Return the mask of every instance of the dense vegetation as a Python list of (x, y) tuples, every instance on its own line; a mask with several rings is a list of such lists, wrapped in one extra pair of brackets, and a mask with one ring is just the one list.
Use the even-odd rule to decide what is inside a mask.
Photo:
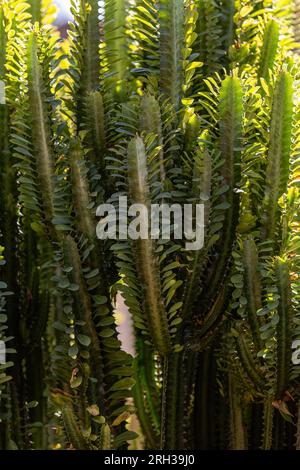
[[(296, 340), (300, 340), (299, 282), (300, 254), (299, 188), (300, 172), (299, 57), (299, 2), (288, 0), (105, 0), (72, 0), (74, 20), (64, 40), (53, 25), (54, 8), (49, 0), (0, 0), (0, 80), (6, 85), (0, 106), (0, 338), (7, 346), (7, 362), (0, 365), (0, 449), (114, 449), (118, 448), (183, 449), (300, 448), (300, 363)], [(205, 245), (200, 251), (186, 251), (181, 240), (99, 240), (96, 236), (96, 207), (107, 200), (116, 204), (120, 195), (128, 195), (131, 202), (203, 203), (205, 207)], [(121, 293), (133, 319), (136, 354), (134, 358), (121, 349), (114, 312), (117, 293)], [(139, 428), (133, 427), (133, 417), (138, 416)]]

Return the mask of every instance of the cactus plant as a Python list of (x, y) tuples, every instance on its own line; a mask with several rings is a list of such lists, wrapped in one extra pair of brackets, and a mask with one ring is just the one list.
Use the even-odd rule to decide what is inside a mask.
[[(136, 448), (155, 449), (266, 449), (299, 448), (299, 363), (296, 346), (300, 343), (299, 145), (300, 141), (298, 1), (248, 0), (104, 0), (71, 0), (73, 19), (65, 40), (53, 23), (55, 9), (50, 0), (0, 0), (0, 339), (8, 358), (0, 367), (0, 449), (70, 449), (99, 450)], [(163, 203), (171, 205), (202, 204), (204, 215), (204, 246), (188, 251), (183, 240), (173, 237), (128, 239), (119, 231), (114, 240), (97, 238), (97, 206), (109, 202), (122, 217), (121, 198), (148, 208)], [(132, 320), (135, 355), (125, 352), (119, 334), (116, 310), (121, 295)]]

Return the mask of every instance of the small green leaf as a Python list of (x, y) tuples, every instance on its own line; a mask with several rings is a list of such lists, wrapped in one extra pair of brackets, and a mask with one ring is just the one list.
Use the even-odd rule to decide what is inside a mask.
[(103, 296), (97, 295), (93, 297), (94, 300), (97, 305), (101, 305), (106, 304), (108, 300), (106, 296)]
[(78, 341), (84, 346), (88, 347), (91, 343), (91, 339), (87, 336), (82, 334), (78, 334), (77, 337)]
[(73, 359), (77, 357), (79, 350), (78, 351), (78, 346), (75, 344), (69, 348), (68, 350), (68, 354), (72, 359), (73, 357)]
[(5, 364), (0, 364), (0, 370), (3, 370), (13, 366), (15, 364), (11, 361), (8, 361), (10, 362), (6, 362)]
[(119, 447), (126, 442), (137, 438), (138, 436), (138, 434), (132, 431), (127, 431), (117, 436), (114, 440), (115, 447), (117, 448)]
[(98, 424), (105, 424), (105, 418), (102, 416), (93, 416), (93, 418), (92, 418), (94, 422), (96, 422)]
[(37, 401), (32, 401), (28, 403), (26, 403), (26, 406), (28, 409), (35, 408), (38, 406), (39, 402)]
[(7, 382), (11, 380), (12, 378), (11, 376), (3, 375), (4, 376), (0, 376), (0, 385)]
[(100, 412), (98, 405), (94, 404), (95, 405), (92, 405), (88, 407), (87, 408), (88, 413), (92, 416), (95, 417), (99, 416)]
[(54, 328), (60, 331), (65, 332), (66, 328), (66, 327), (63, 323), (59, 321), (55, 321), (53, 324), (53, 328)]
[(110, 389), (110, 391), (114, 391), (131, 389), (135, 384), (135, 380), (131, 378), (123, 378), (114, 384)]
[(82, 381), (82, 376), (76, 376), (72, 377), (72, 378), (70, 382), (70, 385), (72, 389), (77, 388), (81, 385)]
[(107, 328), (105, 329), (99, 333), (99, 337), (100, 336), (104, 338), (108, 338), (114, 335), (114, 330), (110, 329), (111, 328)]

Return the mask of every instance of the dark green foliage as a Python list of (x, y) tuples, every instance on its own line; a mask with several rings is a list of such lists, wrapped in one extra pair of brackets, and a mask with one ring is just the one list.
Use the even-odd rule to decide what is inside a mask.
[[(100, 6), (96, 0), (72, 0), (73, 22), (64, 41), (53, 24), (53, 8), (50, 1), (3, 0), (0, 5), (0, 79), (6, 89), (0, 107), (0, 340), (6, 344), (7, 362), (0, 365), (0, 449), (69, 449), (100, 450), (136, 448), (157, 449), (194, 449), (299, 448), (299, 417), (294, 403), (300, 400), (297, 345), (300, 340), (299, 188), (300, 170), (299, 84), (298, 31), (298, 2), (264, 0), (107, 0)], [(204, 246), (194, 251), (185, 249), (184, 239), (130, 239), (100, 240), (96, 234), (98, 205), (109, 200), (118, 210), (118, 196), (127, 196), (130, 204), (204, 204)], [(124, 352), (117, 325), (121, 295), (132, 320), (135, 356)]]

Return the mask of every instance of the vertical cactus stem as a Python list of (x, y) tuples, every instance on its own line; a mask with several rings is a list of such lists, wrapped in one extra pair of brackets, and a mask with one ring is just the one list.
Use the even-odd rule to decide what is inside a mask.
[[(100, 32), (99, 9), (99, 4), (98, 0), (81, 0), (73, 10), (74, 18), (74, 24), (78, 24), (78, 28), (71, 39), (71, 46), (72, 62), (75, 58), (76, 68), (76, 75), (73, 98), (75, 103), (75, 118), (77, 131), (83, 130), (89, 133), (93, 132), (93, 128), (97, 123), (93, 121), (95, 117), (94, 112), (98, 104), (95, 93), (100, 89)], [(89, 150), (93, 149), (91, 142), (87, 142)], [(92, 101), (95, 97), (95, 102)]]
[[(181, 354), (178, 370), (178, 381), (179, 385), (178, 389), (177, 412), (177, 423), (181, 423), (177, 435), (177, 442), (176, 447), (181, 450), (183, 450), (192, 445), (193, 439), (194, 438), (193, 421), (195, 401), (195, 387), (197, 366), (199, 357), (199, 354), (192, 351), (185, 350)], [(211, 367), (210, 372), (214, 375), (214, 367)], [(208, 403), (213, 407), (213, 402), (211, 401)], [(208, 432), (213, 428), (211, 426)]]
[(86, 43), (84, 60), (84, 64), (82, 82), (84, 85), (83, 91), (85, 95), (97, 89), (99, 85), (99, 56), (100, 34), (99, 9), (99, 4), (98, 0), (89, 0), (86, 2), (89, 10), (87, 15), (86, 34)]
[(111, 431), (109, 425), (105, 423), (106, 424), (103, 424), (101, 428), (100, 439), (100, 444), (99, 446), (100, 450), (111, 450), (112, 445), (111, 440), (112, 440), (111, 435)]
[(290, 159), (292, 131), (293, 107), (293, 79), (289, 72), (282, 71), (277, 80), (274, 93), (268, 155), (268, 161), (266, 173), (266, 186), (264, 198), (264, 210), (262, 220), (262, 239), (273, 239), (276, 233), (277, 226), (276, 225), (277, 216), (279, 212), (278, 200), (286, 190), (288, 181)]
[(79, 396), (80, 406), (79, 408), (80, 420), (82, 424), (83, 429), (86, 430), (89, 428), (89, 414), (87, 410), (88, 406), (88, 388), (90, 376), (90, 368), (88, 364), (86, 363), (82, 363), (81, 365), (82, 381), (79, 391)]
[[(12, 292), (16, 292), (18, 288), (17, 283), (16, 274), (18, 262), (16, 256), (15, 242), (17, 238), (17, 172), (15, 168), (9, 142), (10, 111), (8, 102), (5, 98), (4, 103), (1, 99), (0, 108), (0, 186), (1, 190), (0, 205), (0, 216), (1, 240), (5, 245), (5, 257), (7, 262), (3, 269), (6, 282)], [(6, 94), (7, 78), (7, 72), (6, 63), (7, 57), (6, 48), (8, 40), (7, 33), (5, 29), (6, 23), (3, 6), (1, 4), (0, 9), (0, 52), (0, 75), (1, 85), (5, 84), (5, 88), (1, 92)], [(15, 296), (11, 296), (7, 299), (6, 306), (6, 310), (8, 318), (8, 324), (9, 330), (12, 335), (16, 339), (18, 327), (17, 323), (18, 311), (18, 300)]]
[(184, 39), (184, 0), (159, 0), (159, 7), (160, 35), (160, 82), (161, 90), (165, 98), (169, 99), (177, 111), (180, 108), (182, 95), (183, 77), (183, 66), (182, 47)]
[(104, 390), (102, 352), (99, 339), (93, 321), (91, 300), (84, 281), (79, 253), (76, 243), (72, 237), (68, 235), (65, 240), (65, 248), (66, 260), (69, 265), (73, 267), (72, 273), (73, 281), (78, 287), (78, 293), (77, 306), (82, 316), (81, 320), (85, 321), (85, 325), (87, 333), (91, 341), (91, 355), (94, 367), (93, 372), (98, 381), (97, 387), (99, 398), (101, 402), (102, 411), (106, 412), (106, 405), (104, 397)]
[(102, 293), (107, 295), (108, 289), (106, 275), (104, 257), (98, 240), (96, 240), (96, 221), (91, 209), (91, 201), (87, 166), (84, 157), (84, 153), (82, 144), (78, 139), (70, 143), (69, 159), (71, 174), (71, 182), (73, 198), (73, 203), (76, 214), (76, 226), (79, 232), (87, 238), (92, 243), (96, 243), (97, 249), (92, 251), (89, 257), (91, 265), (94, 269), (99, 269), (102, 280)]
[[(298, 388), (299, 286), (299, 220), (300, 116), (298, 95), (299, 23), (299, 0), (70, 0), (72, 21), (65, 30), (54, 25), (55, 0), (0, 0), (0, 353), (8, 356), (0, 360), (0, 450), (60, 449), (116, 451), (137, 448), (189, 451), (195, 449), (300, 449), (300, 397)], [(199, 250), (188, 249), (189, 221), (199, 229), (197, 209), (191, 222), (185, 209), (197, 204), (204, 206), (204, 246)], [(164, 202), (171, 213), (170, 239), (166, 232), (167, 213), (160, 206)], [(118, 300), (122, 297), (131, 315), (126, 315)], [(139, 416), (138, 437), (132, 418)], [(177, 225), (178, 206), (185, 212)]]
[(272, 404), (272, 399), (271, 401), (270, 397), (265, 400), (263, 407), (263, 431), (262, 450), (270, 450), (272, 446), (273, 430), (273, 420), (274, 408)]
[[(149, 327), (153, 342), (162, 356), (164, 356), (170, 351), (171, 343), (167, 317), (161, 294), (160, 278), (157, 259), (155, 255), (153, 242), (149, 237), (146, 239), (139, 239), (133, 242), (133, 248), (136, 259), (138, 273), (143, 287), (144, 301), (144, 305), (149, 321)], [(139, 136), (130, 141), (128, 148), (128, 170), (129, 188), (132, 202), (135, 204), (142, 204), (149, 210), (150, 200), (148, 181), (147, 158), (145, 148), (143, 141)]]
[[(211, 157), (207, 149), (198, 147), (196, 151), (197, 156), (194, 164), (193, 177), (193, 194), (198, 202), (204, 204), (204, 224), (206, 232), (207, 232), (209, 226), (211, 189), (212, 169), (212, 162)], [(197, 300), (197, 296), (195, 294), (199, 280), (199, 275), (202, 268), (203, 259), (205, 252), (204, 248), (196, 251), (191, 262), (189, 278), (185, 292), (185, 296), (183, 312), (183, 317), (186, 318), (192, 310), (192, 305)]]
[[(211, 349), (207, 348), (204, 352), (200, 353), (199, 363), (198, 368), (198, 376), (196, 384), (196, 390), (197, 396), (194, 398), (197, 400), (198, 418), (197, 429), (200, 438), (202, 442), (202, 448), (208, 448), (209, 444), (209, 437), (207, 432), (209, 416), (209, 411), (207, 408), (207, 404), (209, 401), (209, 387), (212, 385), (209, 383), (211, 366)], [(202, 414), (201, 418), (199, 420), (199, 414)]]
[(139, 371), (141, 383), (146, 395), (147, 406), (156, 434), (160, 428), (160, 391), (157, 386), (155, 382), (155, 376), (154, 372), (155, 362), (153, 355), (154, 355), (152, 348), (146, 345), (139, 339), (138, 341), (139, 361)]
[(240, 165), (243, 130), (243, 93), (240, 79), (234, 76), (228, 76), (223, 80), (220, 91), (219, 102), (219, 125), (220, 131), (219, 142), (221, 154), (224, 161), (222, 171), (223, 183), (228, 187), (228, 191), (222, 197), (225, 208), (225, 219), (223, 225), (224, 228), (219, 243), (219, 254), (215, 269), (213, 270), (208, 278), (209, 281), (203, 294), (203, 302), (211, 306), (215, 300), (224, 281), (226, 271), (231, 260), (232, 247), (236, 236), (236, 229), (239, 213), (239, 195), (236, 190), (239, 183), (241, 170)]
[(263, 345), (260, 334), (260, 323), (256, 311), (262, 307), (261, 292), (261, 287), (258, 268), (258, 255), (255, 243), (253, 239), (245, 239), (243, 242), (243, 254), (244, 274), (245, 292), (247, 300), (247, 311), (253, 340), (258, 353), (263, 347)]
[(103, 100), (101, 93), (98, 91), (93, 91), (88, 94), (86, 98), (86, 113), (88, 130), (90, 137), (92, 147), (93, 151), (93, 162), (103, 171), (105, 167), (104, 153), (106, 142), (105, 120)]
[(150, 418), (145, 408), (144, 394), (145, 394), (140, 376), (141, 371), (141, 367), (138, 363), (136, 358), (134, 362), (135, 378), (136, 382), (134, 386), (132, 391), (133, 393), (134, 401), (137, 411), (138, 418), (147, 442), (151, 446), (151, 450), (156, 448), (155, 437), (155, 433), (153, 427), (152, 427)]
[(199, 53), (199, 59), (203, 64), (203, 72), (205, 76), (211, 76), (212, 72), (221, 68), (222, 64), (222, 60), (226, 51), (224, 49), (222, 29), (222, 21), (223, 19), (220, 14), (219, 5), (215, 0), (197, 0), (196, 3), (198, 12), (196, 28), (198, 36), (195, 42), (196, 45), (195, 52)]
[(245, 340), (242, 334), (238, 334), (240, 335), (236, 338), (237, 349), (241, 363), (246, 373), (253, 384), (259, 391), (263, 390), (265, 386), (264, 378), (260, 372), (257, 368), (256, 364), (251, 351), (250, 352), (248, 348)]
[(125, 31), (126, 29), (126, 23), (128, 0), (110, 0), (105, 3), (104, 42), (105, 40), (105, 52), (107, 64), (110, 76), (109, 80), (110, 86), (116, 100), (122, 102), (124, 101), (127, 94), (126, 90), (127, 86), (125, 79), (129, 63), (128, 58), (128, 48)]
[(235, 0), (224, 0), (223, 4), (224, 6), (224, 18), (223, 22), (224, 40), (224, 44), (226, 52), (226, 56), (228, 57), (229, 48), (233, 44), (235, 35), (235, 23), (234, 19), (236, 12)]
[(0, 45), (2, 53), (1, 52), (0, 61), (0, 78), (2, 81), (4, 77), (6, 72), (6, 66), (5, 68), (6, 58), (6, 54), (7, 36), (5, 30), (5, 19), (3, 7), (1, 4), (0, 9)]
[(72, 190), (73, 194), (75, 211), (76, 211), (78, 227), (81, 232), (91, 240), (95, 238), (96, 224), (92, 217), (91, 212), (88, 208), (90, 202), (89, 195), (89, 191), (87, 179), (87, 172), (81, 146), (79, 142), (74, 142), (70, 148), (70, 164), (72, 184)]
[(21, 451), (24, 447), (24, 437), (22, 428), (24, 424), (22, 411), (21, 407), (23, 404), (23, 399), (21, 403), (19, 396), (19, 391), (17, 387), (15, 382), (9, 385), (10, 389), (11, 399), (11, 406), (13, 411), (11, 432), (14, 440)]
[(177, 413), (178, 387), (178, 369), (181, 353), (176, 353), (164, 358), (163, 373), (162, 409), (161, 428), (161, 449), (167, 450), (176, 449), (177, 447)]
[(273, 69), (275, 64), (275, 60), (279, 44), (279, 23), (275, 20), (270, 20), (267, 24), (265, 30), (263, 38), (263, 42), (259, 66), (258, 76), (267, 80), (269, 79), (269, 71)]
[(276, 280), (279, 296), (279, 303), (277, 311), (278, 312), (279, 320), (277, 326), (277, 376), (277, 391), (276, 389), (277, 398), (280, 399), (285, 391), (288, 389), (289, 381), (289, 371), (291, 363), (291, 357), (292, 353), (291, 346), (291, 317), (292, 313), (291, 296), (291, 285), (288, 260), (277, 258), (275, 262), (275, 268)]
[(40, 23), (42, 19), (42, 0), (28, 0), (29, 6), (30, 4), (30, 9), (29, 9), (32, 19), (32, 21), (33, 23), (38, 22)]
[(28, 60), (27, 64), (28, 70), (28, 79), (29, 105), (32, 118), (32, 132), (34, 148), (34, 154), (36, 159), (36, 163), (39, 176), (40, 188), (42, 195), (44, 214), (47, 221), (52, 224), (54, 212), (53, 193), (53, 159), (51, 145), (51, 136), (45, 99), (43, 95), (44, 86), (41, 66), (38, 57), (38, 49), (37, 36), (34, 32), (30, 34), (28, 42)]
[(147, 133), (153, 133), (157, 135), (157, 143), (161, 148), (159, 152), (160, 167), (160, 181), (163, 187), (164, 186), (166, 175), (164, 158), (163, 143), (163, 135), (161, 117), (160, 107), (158, 102), (153, 96), (149, 95), (144, 95), (141, 100), (141, 112), (140, 123), (141, 131), (145, 131)]
[(71, 401), (66, 401), (62, 406), (62, 416), (66, 432), (70, 442), (76, 450), (90, 450), (88, 443), (84, 438), (81, 430), (79, 426), (73, 405)]
[(229, 385), (229, 390), (230, 412), (230, 419), (231, 441), (231, 450), (247, 450), (245, 429), (243, 421), (243, 411), (241, 403), (241, 399), (239, 391), (237, 388), (233, 374), (230, 370), (228, 375)]
[(232, 193), (235, 186), (239, 180), (240, 174), (240, 159), (242, 139), (243, 100), (243, 95), (241, 83), (238, 77), (226, 77), (222, 84), (220, 92), (219, 113), (220, 111), (220, 148), (223, 156), (226, 160), (223, 170), (224, 179), (231, 189), (230, 193)]

